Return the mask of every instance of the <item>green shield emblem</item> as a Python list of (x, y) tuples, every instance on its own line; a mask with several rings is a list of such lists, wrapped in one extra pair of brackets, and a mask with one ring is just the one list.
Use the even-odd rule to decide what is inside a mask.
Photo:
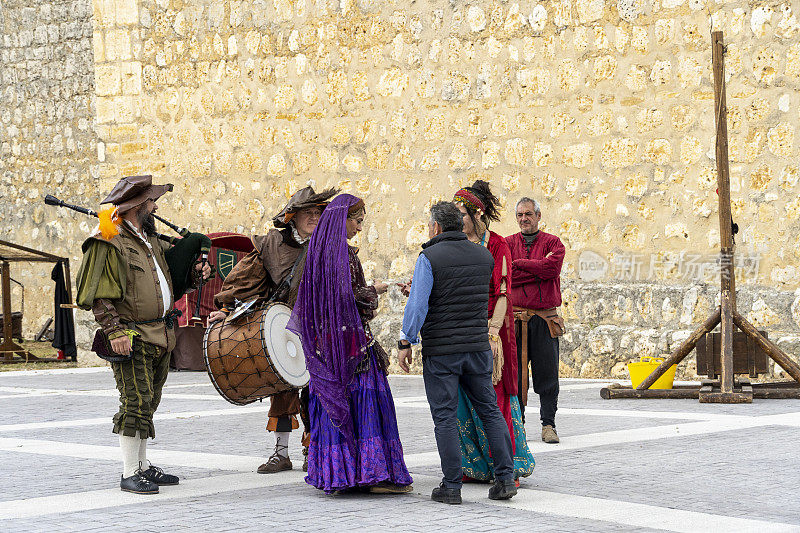
[(237, 255), (235, 252), (224, 250), (217, 250), (217, 269), (223, 281), (225, 280), (237, 262)]

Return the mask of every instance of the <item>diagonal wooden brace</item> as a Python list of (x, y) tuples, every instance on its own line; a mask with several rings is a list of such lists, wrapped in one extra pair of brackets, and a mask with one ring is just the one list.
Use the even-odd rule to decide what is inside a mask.
[(657, 367), (637, 388), (637, 390), (646, 390), (651, 386), (672, 366), (683, 360), (694, 348), (696, 344), (701, 337), (715, 328), (720, 322), (721, 313), (720, 308), (717, 308), (679, 347), (670, 354), (668, 358)]
[(759, 344), (763, 350), (793, 378), (800, 383), (800, 366), (786, 354), (775, 344), (761, 335), (755, 327), (740, 314), (736, 311), (733, 312), (733, 321), (735, 325)]

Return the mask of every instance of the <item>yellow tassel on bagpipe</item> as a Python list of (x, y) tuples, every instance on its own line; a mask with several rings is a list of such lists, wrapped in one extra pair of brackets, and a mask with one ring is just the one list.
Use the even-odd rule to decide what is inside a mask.
[(110, 240), (119, 234), (119, 226), (121, 225), (122, 221), (117, 212), (117, 207), (113, 206), (98, 212), (99, 226), (99, 230), (103, 239)]

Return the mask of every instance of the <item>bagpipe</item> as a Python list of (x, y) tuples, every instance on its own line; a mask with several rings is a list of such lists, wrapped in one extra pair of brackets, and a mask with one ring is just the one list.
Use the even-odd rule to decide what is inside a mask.
[[(192, 289), (192, 270), (199, 260), (203, 265), (208, 263), (208, 255), (213, 242), (206, 234), (191, 232), (187, 229), (178, 226), (153, 213), (153, 217), (178, 233), (181, 237), (174, 237), (155, 232), (157, 238), (172, 245), (165, 252), (165, 259), (169, 269), (172, 282), (174, 299), (177, 300)], [(104, 225), (120, 223), (115, 219), (114, 208), (99, 212), (80, 206), (69, 204), (51, 195), (47, 195), (44, 200), (45, 204), (67, 208), (100, 219), (101, 223), (101, 230), (105, 237)], [(202, 291), (202, 282), (197, 291)], [(198, 308), (200, 299), (198, 298)]]

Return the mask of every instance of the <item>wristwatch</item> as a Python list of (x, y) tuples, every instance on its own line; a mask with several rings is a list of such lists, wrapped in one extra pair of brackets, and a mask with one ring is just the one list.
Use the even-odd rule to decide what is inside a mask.
[(397, 344), (399, 349), (401, 350), (410, 348), (411, 344), (406, 340), (398, 340)]

